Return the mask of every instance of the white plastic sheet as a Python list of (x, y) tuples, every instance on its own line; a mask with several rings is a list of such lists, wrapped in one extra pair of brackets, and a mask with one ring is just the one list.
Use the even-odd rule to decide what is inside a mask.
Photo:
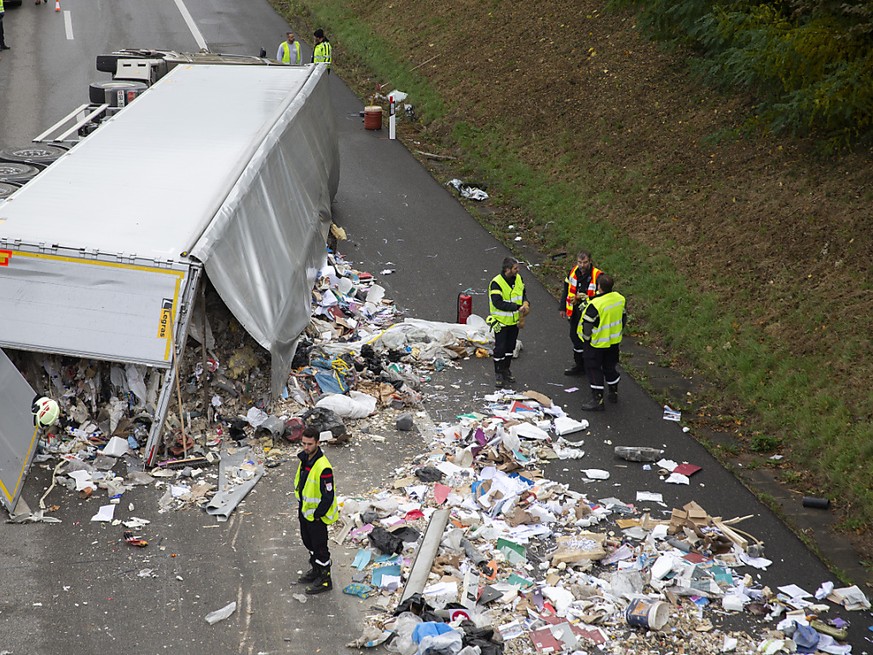
[(376, 398), (362, 392), (351, 390), (348, 396), (341, 394), (329, 394), (320, 399), (316, 404), (317, 407), (323, 407), (333, 411), (339, 416), (343, 418), (358, 419), (367, 417), (374, 413), (376, 409)]

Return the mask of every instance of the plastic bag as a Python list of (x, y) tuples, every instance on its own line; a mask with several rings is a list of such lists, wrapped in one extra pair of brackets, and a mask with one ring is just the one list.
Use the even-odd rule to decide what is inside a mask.
[(326, 408), (331, 410), (339, 416), (344, 418), (357, 419), (364, 418), (374, 413), (376, 409), (376, 398), (364, 393), (352, 389), (347, 396), (340, 394), (329, 394), (320, 399), (315, 406)]
[(463, 647), (462, 635), (445, 623), (420, 623), (413, 632), (413, 641), (418, 641), (418, 650), (416, 655), (457, 655)]
[(417, 645), (412, 641), (412, 635), (415, 628), (423, 619), (410, 612), (403, 612), (396, 619), (393, 629), (398, 636), (386, 645), (386, 650), (401, 655), (414, 655), (418, 649)]
[(228, 618), (236, 611), (237, 603), (234, 601), (225, 606), (206, 615), (205, 620), (211, 625)]
[(331, 432), (334, 438), (339, 438), (346, 434), (346, 427), (338, 415), (333, 411), (327, 408), (319, 407), (315, 407), (305, 412), (301, 417), (307, 425), (315, 428), (319, 433), (327, 431)]
[(400, 536), (395, 535), (380, 527), (374, 527), (368, 536), (370, 543), (382, 553), (387, 555), (398, 554), (403, 550), (403, 541)]
[(141, 368), (132, 364), (125, 365), (126, 380), (129, 388), (140, 402), (144, 406), (147, 402), (147, 398), (148, 394)]

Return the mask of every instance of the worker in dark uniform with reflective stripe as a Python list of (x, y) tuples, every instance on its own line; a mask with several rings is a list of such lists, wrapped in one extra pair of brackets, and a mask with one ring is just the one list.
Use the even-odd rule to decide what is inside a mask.
[(582, 311), (587, 301), (595, 295), (597, 278), (603, 272), (593, 265), (590, 253), (584, 250), (577, 253), (575, 265), (568, 274), (564, 281), (563, 302), (561, 309), (561, 316), (569, 321), (570, 335), (573, 350), (574, 366), (564, 370), (564, 375), (571, 376), (585, 376), (584, 355), (584, 345), (578, 335), (578, 326)]
[(323, 63), (327, 65), (328, 74), (330, 73), (332, 62), (332, 46), (330, 42), (325, 36), (323, 30), (319, 28), (314, 32), (315, 44), (312, 57), (312, 63)]
[(609, 390), (608, 397), (611, 402), (618, 402), (617, 392), (620, 375), (617, 369), (620, 353), (620, 347), (626, 315), (625, 311), (626, 299), (620, 294), (613, 291), (614, 279), (606, 273), (598, 276), (596, 295), (585, 305), (579, 325), (578, 332), (585, 345), (585, 365), (593, 398), (581, 408), (588, 411), (603, 411), (605, 384)]
[(12, 49), (5, 43), (5, 35), (3, 23), (3, 19), (5, 14), (4, 0), (0, 0), (0, 50), (7, 50)]
[(489, 298), (490, 312), (486, 321), (495, 333), (495, 343), (493, 354), (496, 387), (501, 388), (516, 381), (510, 369), (519, 331), (519, 323), (529, 312), (530, 308), (523, 281), (519, 273), (519, 261), (512, 257), (508, 257), (503, 260), (501, 273), (493, 278), (489, 287)]
[(332, 589), (331, 568), (327, 526), (335, 522), (339, 516), (336, 499), (332, 467), (319, 446), (319, 435), (316, 429), (310, 426), (304, 430), (301, 440), (302, 451), (297, 455), (300, 460), (294, 482), (295, 494), (299, 504), (298, 515), (303, 543), (309, 552), (310, 569), (298, 578), (298, 583), (310, 583), (306, 590), (306, 594), (318, 594)]

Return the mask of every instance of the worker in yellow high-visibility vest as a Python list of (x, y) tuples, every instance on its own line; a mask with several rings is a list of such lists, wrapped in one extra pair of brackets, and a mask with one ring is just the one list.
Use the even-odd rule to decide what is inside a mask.
[(489, 286), (489, 315), (486, 321), (495, 333), (495, 343), (493, 353), (496, 388), (502, 388), (516, 381), (510, 369), (519, 331), (520, 323), (530, 310), (524, 283), (519, 272), (519, 261), (512, 257), (508, 257), (503, 260), (501, 273), (494, 277)]
[(332, 46), (330, 42), (325, 36), (323, 30), (319, 28), (314, 32), (315, 44), (312, 59), (312, 63), (323, 63), (327, 65), (328, 74), (331, 70), (332, 58)]
[(306, 426), (301, 439), (302, 450), (298, 455), (300, 462), (294, 479), (294, 492), (299, 505), (298, 515), (302, 540), (310, 555), (310, 569), (298, 578), (298, 583), (310, 583), (306, 590), (306, 594), (318, 594), (332, 589), (331, 568), (331, 560), (328, 544), (328, 533), (327, 526), (337, 521), (339, 513), (334, 484), (333, 470), (330, 463), (319, 446), (319, 432), (312, 426)]
[(3, 19), (5, 14), (4, 1), (0, 0), (0, 50), (8, 50), (11, 48), (6, 44), (5, 39), (3, 23)]
[(299, 41), (297, 41), (293, 32), (286, 32), (286, 39), (279, 44), (276, 59), (284, 64), (299, 65), (302, 63), (301, 52)]
[(582, 313), (577, 331), (585, 346), (585, 368), (588, 376), (592, 397), (591, 401), (582, 405), (582, 409), (588, 411), (603, 411), (605, 385), (609, 387), (608, 397), (611, 402), (618, 402), (617, 392), (620, 375), (617, 369), (620, 353), (620, 348), (626, 316), (625, 310), (626, 302), (625, 297), (613, 290), (614, 280), (610, 275), (603, 273), (598, 277), (595, 297), (589, 300)]

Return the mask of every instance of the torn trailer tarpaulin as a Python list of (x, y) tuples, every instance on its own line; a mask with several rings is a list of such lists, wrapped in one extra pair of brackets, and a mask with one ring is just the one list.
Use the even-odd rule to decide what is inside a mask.
[[(324, 67), (180, 65), (0, 205), (0, 314), (10, 317), (0, 335), (0, 346), (155, 366), (169, 370), (163, 388), (172, 386), (173, 345), (183, 344), (199, 273), (203, 265), (219, 294), (244, 327), (273, 356), (273, 390), (278, 389), (289, 371), (297, 337), (309, 321), (311, 288), (323, 259), (331, 205), (339, 180), (339, 156)], [(164, 393), (150, 441), (158, 434), (170, 398)], [(154, 443), (146, 455), (151, 461)]]

